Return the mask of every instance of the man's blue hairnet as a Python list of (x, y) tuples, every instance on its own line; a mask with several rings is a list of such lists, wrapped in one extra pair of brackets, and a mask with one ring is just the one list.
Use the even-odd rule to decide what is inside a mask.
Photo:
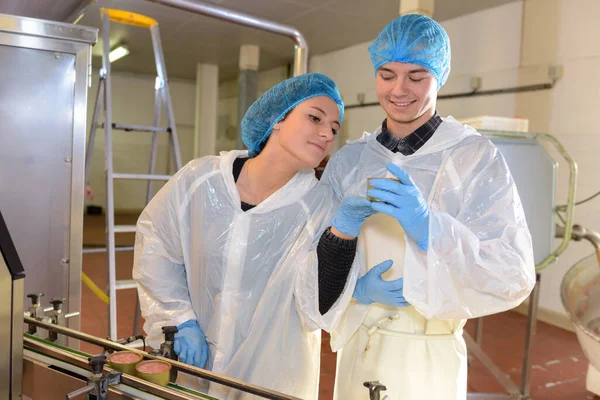
[(344, 110), (344, 104), (338, 89), (334, 81), (325, 75), (318, 73), (307, 73), (282, 81), (268, 90), (249, 107), (241, 123), (243, 143), (249, 148), (249, 157), (256, 157), (261, 151), (261, 146), (271, 134), (274, 125), (280, 121), (284, 116), (298, 105), (307, 99), (319, 96), (327, 96), (337, 103), (340, 113), (340, 124), (343, 120)]
[(441, 25), (427, 16), (415, 14), (408, 14), (394, 20), (383, 29), (375, 40), (369, 47), (370, 56), (376, 73), (381, 66), (390, 62), (399, 62), (419, 65), (429, 70), (436, 78), (438, 85), (438, 90), (444, 85), (450, 72), (451, 50), (449, 37)]

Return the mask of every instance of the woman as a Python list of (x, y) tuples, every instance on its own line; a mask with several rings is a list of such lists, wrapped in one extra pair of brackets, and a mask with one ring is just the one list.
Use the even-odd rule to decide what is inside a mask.
[[(137, 281), (141, 306), (150, 343), (161, 343), (161, 326), (174, 325), (179, 327), (174, 348), (181, 361), (241, 380), (306, 399), (317, 399), (320, 355), (320, 329), (332, 330), (351, 298), (358, 271), (352, 267), (358, 233), (364, 219), (373, 213), (370, 202), (363, 198), (346, 199), (337, 213), (333, 194), (327, 185), (318, 185), (313, 170), (330, 151), (343, 118), (343, 104), (334, 81), (321, 74), (306, 74), (282, 82), (270, 89), (250, 107), (242, 122), (242, 134), (249, 151), (233, 151), (192, 161), (174, 176), (147, 206), (138, 220), (133, 275)], [(210, 383), (209, 394), (220, 398), (237, 399), (241, 393)]]

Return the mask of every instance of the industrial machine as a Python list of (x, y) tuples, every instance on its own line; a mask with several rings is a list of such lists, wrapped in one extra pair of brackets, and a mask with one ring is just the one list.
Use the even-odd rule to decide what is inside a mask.
[[(97, 40), (97, 29), (68, 24), (0, 14), (0, 75), (2, 79), (0, 86), (0, 178), (1, 186), (0, 207), (22, 262), (30, 270), (20, 295), (33, 294), (31, 311), (36, 315), (42, 313), (40, 298), (53, 300), (54, 318), (64, 320), (71, 329), (80, 329), (82, 241), (83, 219), (84, 158), (86, 131), (86, 112), (87, 92), (91, 69), (91, 47)], [(30, 302), (24, 296), (19, 303)], [(75, 340), (69, 344), (75, 346)]]
[(595, 253), (587, 256), (574, 265), (565, 275), (561, 284), (561, 300), (572, 322), (581, 347), (589, 362), (588, 370), (586, 376), (586, 389), (596, 395), (600, 396), (600, 234), (585, 229), (579, 226), (574, 226), (573, 240), (580, 240), (584, 239), (590, 241), (595, 248)]
[[(160, 348), (150, 352), (138, 350), (122, 344), (138, 338), (134, 337), (119, 341), (112, 341), (92, 336), (66, 327), (66, 316), (62, 314), (62, 299), (52, 299), (52, 307), (44, 309), (41, 299), (43, 293), (32, 293), (27, 296), (31, 299), (31, 306), (25, 311), (23, 307), (23, 292), (25, 272), (5, 221), (0, 211), (0, 295), (2, 297), (0, 319), (0, 398), (13, 400), (26, 399), (71, 399), (82, 398), (99, 400), (118, 399), (215, 399), (210, 396), (174, 384), (178, 372), (183, 372), (230, 389), (241, 397), (262, 398), (278, 400), (298, 400), (297, 398), (242, 382), (179, 362), (173, 350), (173, 340), (177, 327), (164, 327), (165, 341)], [(167, 361), (171, 367), (170, 383), (164, 387), (133, 375), (122, 373), (107, 367), (106, 355), (116, 351), (129, 351), (140, 355), (142, 359)], [(65, 345), (70, 341), (84, 341), (103, 348), (101, 354), (94, 355), (85, 353)], [(24, 323), (28, 327), (24, 333)]]
[[(23, 398), (40, 399), (85, 399), (84, 395), (94, 395), (96, 400), (131, 399), (167, 399), (176, 400), (209, 399), (218, 400), (213, 397), (178, 385), (172, 381), (166, 386), (162, 386), (133, 375), (125, 374), (110, 368), (106, 363), (106, 354), (124, 350), (136, 353), (148, 360), (163, 360), (171, 364), (171, 370), (189, 374), (231, 389), (241, 398), (247, 398), (283, 400), (299, 400), (297, 398), (236, 380), (179, 362), (162, 356), (164, 350), (172, 351), (172, 341), (167, 340), (159, 352), (147, 352), (129, 347), (109, 340), (96, 337), (61, 326), (26, 317), (24, 322), (55, 334), (87, 342), (104, 348), (103, 354), (91, 355), (26, 333), (23, 337), (23, 376), (22, 380)], [(13, 395), (12, 399), (18, 398)]]

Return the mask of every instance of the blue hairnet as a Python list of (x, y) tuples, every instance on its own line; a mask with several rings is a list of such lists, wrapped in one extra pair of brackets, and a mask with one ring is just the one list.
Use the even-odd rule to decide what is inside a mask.
[(450, 72), (451, 51), (449, 38), (443, 27), (431, 18), (416, 14), (408, 14), (394, 20), (383, 29), (375, 40), (369, 47), (370, 56), (376, 73), (381, 66), (390, 62), (399, 62), (419, 65), (429, 70), (436, 78), (439, 90), (446, 81)]
[(242, 140), (249, 150), (249, 157), (255, 157), (260, 153), (262, 145), (270, 135), (274, 125), (278, 122), (289, 112), (302, 102), (310, 98), (320, 96), (327, 96), (337, 103), (340, 113), (340, 124), (343, 120), (344, 110), (344, 104), (338, 89), (334, 81), (325, 75), (318, 73), (308, 73), (284, 80), (268, 90), (249, 107), (241, 123), (242, 133)]

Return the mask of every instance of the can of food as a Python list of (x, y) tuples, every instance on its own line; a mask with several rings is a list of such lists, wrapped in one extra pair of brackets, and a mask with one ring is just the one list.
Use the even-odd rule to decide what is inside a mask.
[(129, 351), (120, 351), (110, 354), (107, 358), (110, 367), (117, 370), (130, 375), (135, 376), (136, 374), (135, 366), (143, 359), (142, 355)]
[(167, 362), (162, 361), (158, 360), (149, 360), (138, 363), (135, 367), (136, 371), (136, 375), (141, 378), (148, 381), (162, 386), (166, 386), (169, 384), (170, 376), (171, 365)]
[[(375, 189), (370, 185), (371, 180), (379, 179), (390, 180), (398, 182), (400, 182), (400, 180), (396, 178), (380, 178), (370, 177), (372, 178), (367, 178), (367, 190), (370, 190)], [(377, 199), (367, 195), (366, 199), (367, 198), (370, 201), (377, 202), (381, 202), (381, 200)]]

